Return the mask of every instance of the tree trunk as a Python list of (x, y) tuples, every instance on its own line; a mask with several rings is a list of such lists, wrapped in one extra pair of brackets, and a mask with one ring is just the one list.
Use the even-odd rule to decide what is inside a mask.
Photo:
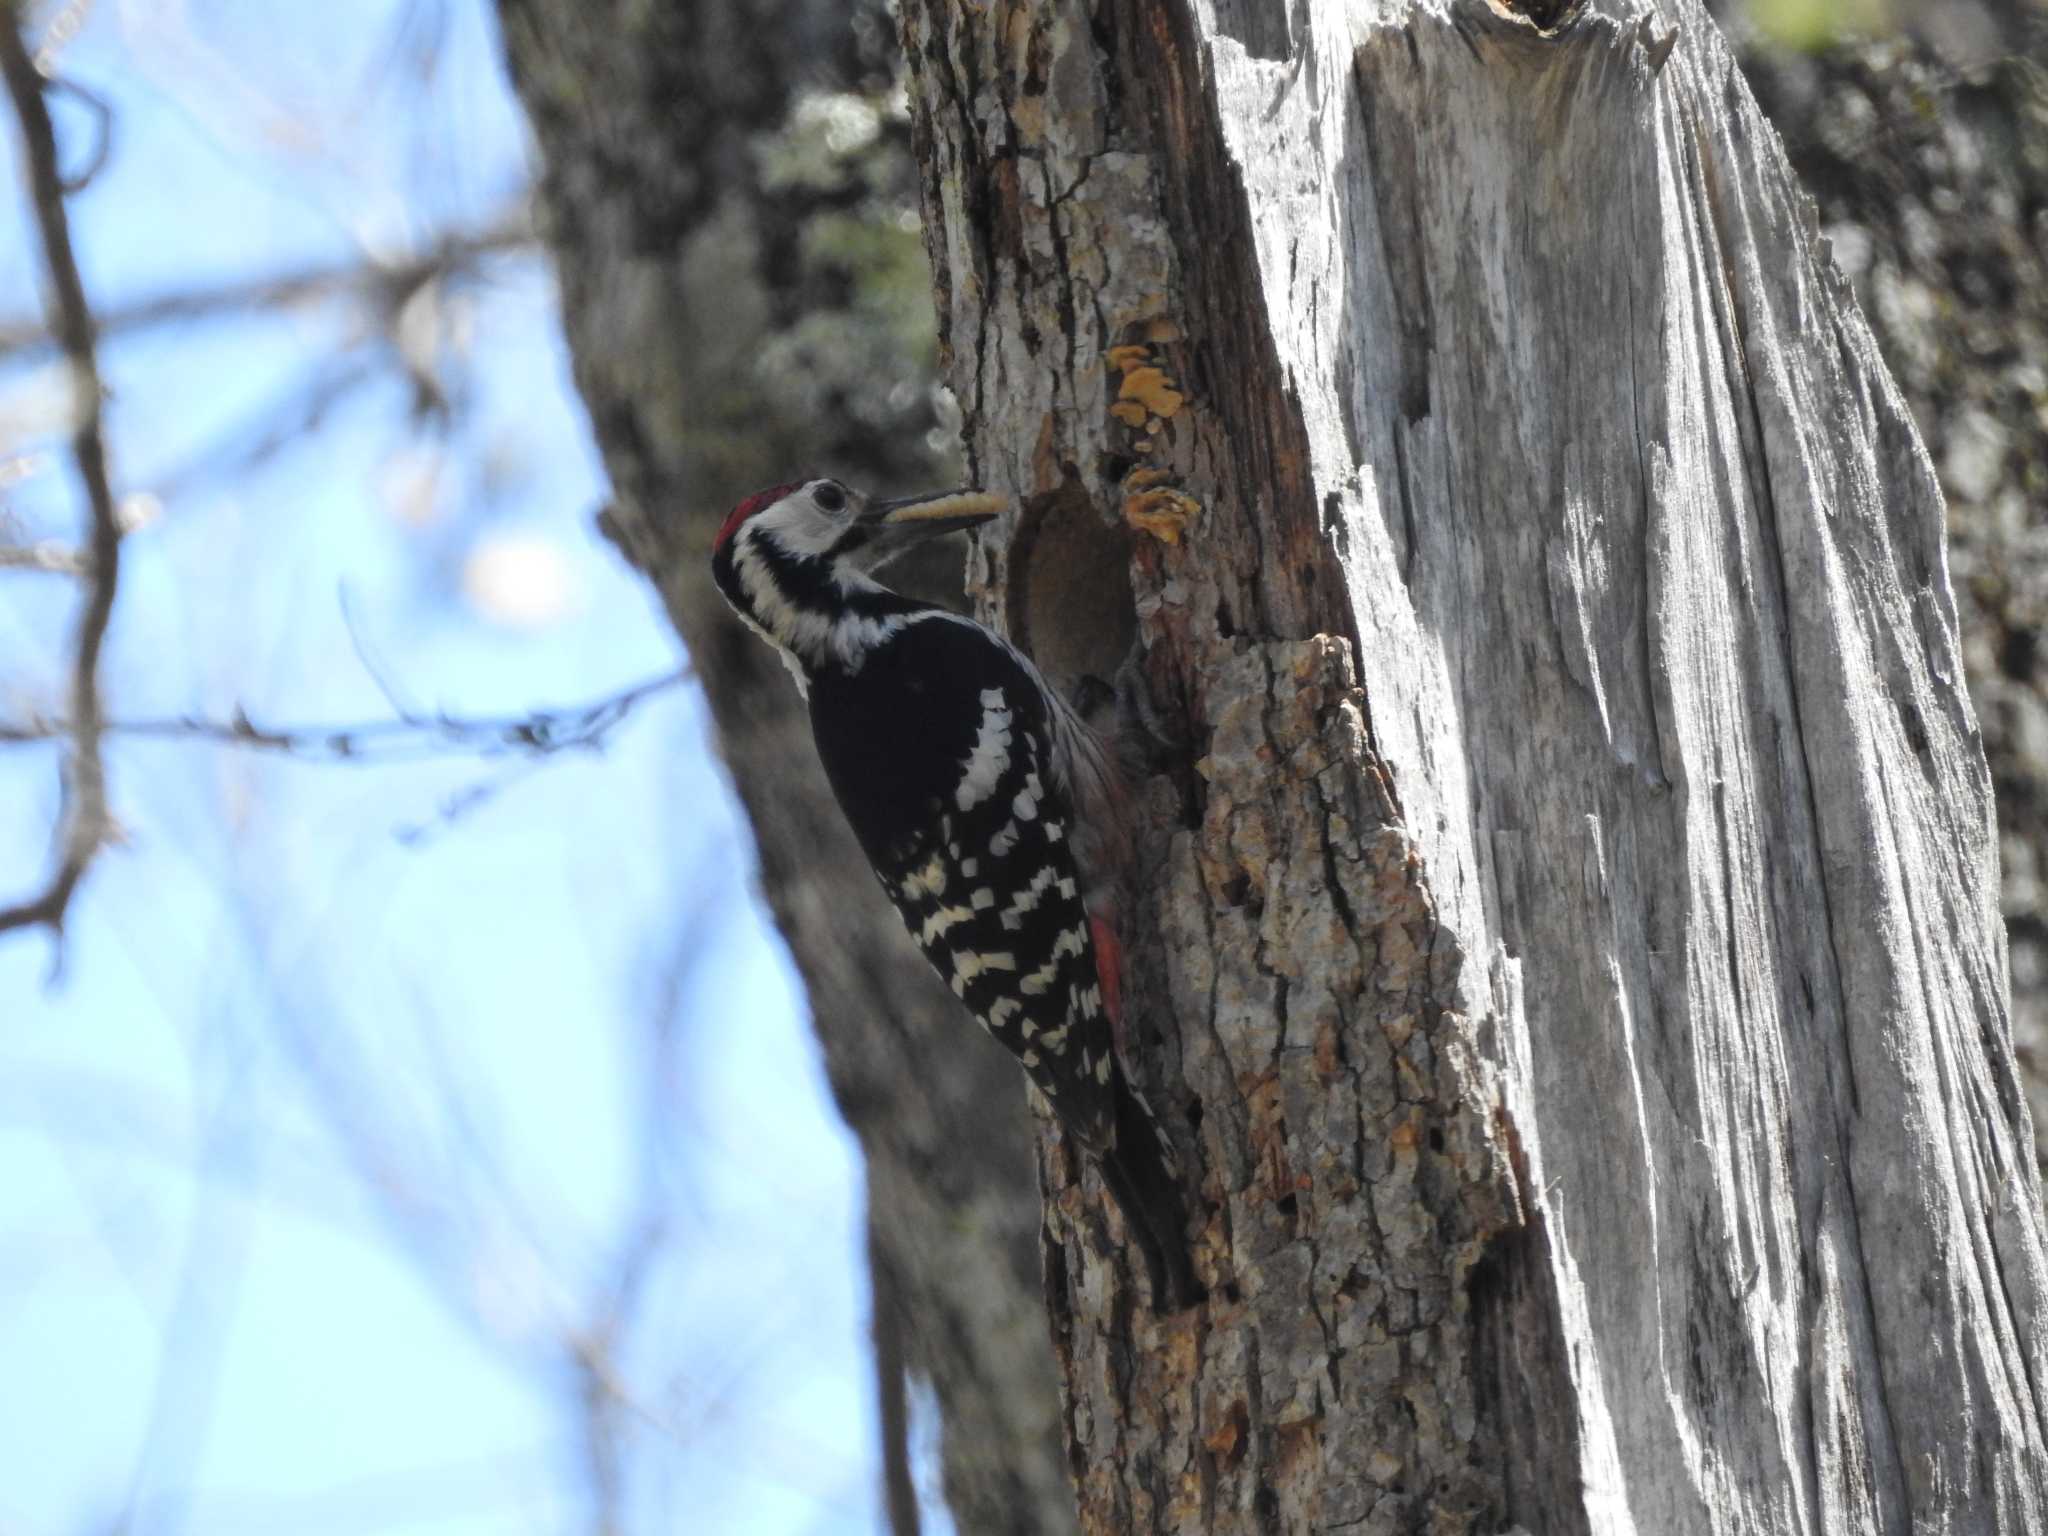
[(1820, 219), (1944, 482), (1964, 670), (1982, 729), (1998, 810), (2001, 882), (2011, 955), (2015, 1049), (2033, 1117), (2036, 1163), (2048, 1164), (2048, 828), (2048, 543), (2048, 410), (2048, 227), (2038, 222), (2048, 202), (2048, 92), (2041, 91), (2039, 59), (2048, 58), (2048, 10), (1986, 5), (2002, 25), (1988, 37), (1956, 27), (1970, 9), (1946, 4), (1906, 14), (1937, 37), (1848, 42), (1813, 55), (1746, 46), (1741, 65), (1820, 211)]
[(985, 551), (982, 600), (1055, 674), (1108, 673), (1132, 634), (1175, 758), (1143, 795), (1144, 897), (1131, 923), (1132, 1056), (1204, 1196), (1206, 1307), (1155, 1319), (1091, 1175), (1041, 1134), (1055, 1344), (1084, 1527), (1090, 1531), (2025, 1532), (2048, 1527), (2048, 1362), (2039, 1188), (2014, 1069), (1989, 780), (1961, 674), (1934, 475), (1826, 243), (1712, 25), (1693, 3), (1541, 10), (1133, 0), (1126, 4), (902, 1), (941, 331), (976, 478), (1023, 507)]
[[(542, 149), (541, 203), (576, 373), (616, 495), (603, 526), (658, 589), (700, 679), (733, 780), (757, 834), (761, 886), (806, 985), (834, 1094), (865, 1155), (878, 1335), (884, 1367), (882, 1421), (901, 1431), (902, 1364), (931, 1381), (942, 1409), (946, 1495), (964, 1530), (1031, 1536), (1073, 1529), (1053, 1375), (1045, 1353), (1027, 1117), (1017, 1068), (975, 1032), (904, 933), (846, 827), (817, 764), (803, 707), (771, 652), (742, 630), (709, 582), (709, 543), (727, 508), (748, 490), (818, 469), (894, 490), (922, 488), (935, 468), (919, 450), (929, 419), (878, 420), (880, 404), (924, 383), (913, 368), (896, 378), (857, 307), (871, 274), (814, 271), (813, 237), (867, 193), (868, 168), (857, 166), (843, 187), (763, 174), (764, 144), (787, 126), (799, 87), (844, 89), (855, 70), (855, 30), (840, 0), (722, 0), (688, 5), (501, 0), (510, 71)], [(806, 352), (806, 325), (854, 333), (878, 351), (829, 359)], [(906, 1483), (899, 1463), (890, 1494), (902, 1530)], [(797, 364), (773, 375), (767, 361), (795, 353)], [(830, 362), (858, 374), (832, 379)]]

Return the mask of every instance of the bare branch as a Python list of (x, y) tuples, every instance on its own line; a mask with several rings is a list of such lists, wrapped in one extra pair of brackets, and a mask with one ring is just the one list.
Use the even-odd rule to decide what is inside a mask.
[(372, 644), (359, 616), (346, 583), (338, 588), (337, 596), (340, 613), (357, 660), (392, 710), (401, 717), (413, 717), (420, 713), (400, 690), (395, 679)]
[(65, 546), (55, 540), (44, 540), (31, 545), (0, 545), (0, 568), (76, 576), (84, 576), (90, 570), (90, 558), (84, 552)]
[(94, 129), (92, 147), (82, 166), (60, 176), (60, 191), (67, 197), (84, 190), (104, 167), (111, 152), (113, 123), (112, 109), (105, 99), (74, 81), (53, 74), (53, 56), (47, 47), (37, 52), (36, 63), (37, 71), (44, 76), (46, 93), (62, 93), (82, 105), (92, 114)]
[(96, 357), (94, 324), (72, 249), (54, 133), (44, 97), (45, 86), (12, 15), (0, 28), (0, 67), (21, 128), (29, 187), (44, 254), (51, 328), (69, 365), (74, 415), (72, 458), (91, 513), (87, 594), (77, 622), (72, 678), (68, 752), (63, 771), (63, 805), (56, 839), (57, 868), (40, 895), (0, 911), (0, 931), (39, 924), (49, 928), (61, 947), (64, 917), (72, 894), (96, 853), (113, 833), (100, 751), (101, 709), (96, 668), (118, 589), (120, 529), (108, 475), (101, 426), (101, 387)]
[[(185, 739), (283, 754), (321, 763), (380, 763), (452, 755), (543, 757), (571, 749), (595, 749), (642, 702), (684, 682), (691, 674), (687, 668), (642, 681), (593, 701), (514, 716), (477, 717), (402, 711), (392, 719), (348, 724), (271, 727), (258, 724), (239, 708), (227, 719), (191, 716), (97, 722), (98, 733), (142, 738)], [(70, 721), (32, 718), (18, 722), (0, 722), (0, 747), (71, 738), (75, 733)]]
[(57, 57), (83, 27), (91, 7), (91, 0), (70, 0), (45, 25), (42, 42), (35, 54), (35, 64), (39, 72), (49, 75), (54, 72)]
[[(97, 319), (101, 335), (118, 335), (157, 326), (224, 318), (261, 310), (280, 310), (335, 297), (354, 296), (384, 313), (391, 313), (427, 283), (467, 272), (486, 256), (531, 248), (535, 235), (523, 210), (518, 210), (479, 230), (448, 232), (419, 253), (392, 262), (369, 258), (310, 266), (298, 271), (157, 295), (104, 311)], [(58, 345), (60, 338), (34, 317), (18, 316), (0, 321), (0, 361), (39, 354)]]

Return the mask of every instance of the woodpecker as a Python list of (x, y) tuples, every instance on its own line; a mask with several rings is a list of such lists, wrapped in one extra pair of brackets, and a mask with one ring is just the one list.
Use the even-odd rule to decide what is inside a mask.
[(1156, 1309), (1188, 1304), (1200, 1295), (1187, 1253), (1184, 1197), (1164, 1137), (1116, 1056), (1120, 959), (1111, 904), (1127, 839), (1114, 754), (1019, 650), (984, 625), (885, 588), (870, 573), (914, 542), (991, 521), (1003, 499), (977, 490), (875, 501), (829, 478), (772, 486), (740, 501), (717, 532), (711, 562), (716, 585), (744, 622), (777, 650), (807, 700), (816, 748), (837, 800), (882, 886), (929, 962), (991, 1036), (1018, 1059), (1064, 1128), (1095, 1160), (1145, 1260)]

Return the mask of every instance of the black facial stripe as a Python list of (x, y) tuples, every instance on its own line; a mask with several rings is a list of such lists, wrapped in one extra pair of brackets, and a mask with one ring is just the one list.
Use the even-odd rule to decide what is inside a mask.
[(771, 534), (763, 533), (751, 539), (750, 548), (762, 562), (774, 587), (794, 606), (821, 612), (836, 612), (842, 605), (825, 559), (790, 554)]
[[(868, 538), (867, 530), (854, 528), (826, 556), (795, 556), (770, 534), (759, 532), (746, 540), (746, 547), (763, 566), (770, 582), (794, 608), (834, 617), (846, 614), (878, 619), (924, 611), (926, 606), (881, 588), (843, 590), (833, 579), (832, 563), (840, 552)], [(737, 571), (735, 549), (742, 541), (737, 537), (713, 559), (714, 579), (730, 601), (752, 616), (756, 613)]]

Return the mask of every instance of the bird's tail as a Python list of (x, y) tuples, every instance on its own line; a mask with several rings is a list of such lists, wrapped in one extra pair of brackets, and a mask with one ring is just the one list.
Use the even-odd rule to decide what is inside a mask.
[(1104, 1181), (1124, 1216), (1125, 1224), (1138, 1245), (1147, 1270), (1155, 1312), (1164, 1313), (1196, 1304), (1207, 1295), (1195, 1274), (1188, 1235), (1188, 1200), (1169, 1147), (1144, 1101), (1119, 1073), (1114, 1080), (1114, 1140), (1099, 1158)]

